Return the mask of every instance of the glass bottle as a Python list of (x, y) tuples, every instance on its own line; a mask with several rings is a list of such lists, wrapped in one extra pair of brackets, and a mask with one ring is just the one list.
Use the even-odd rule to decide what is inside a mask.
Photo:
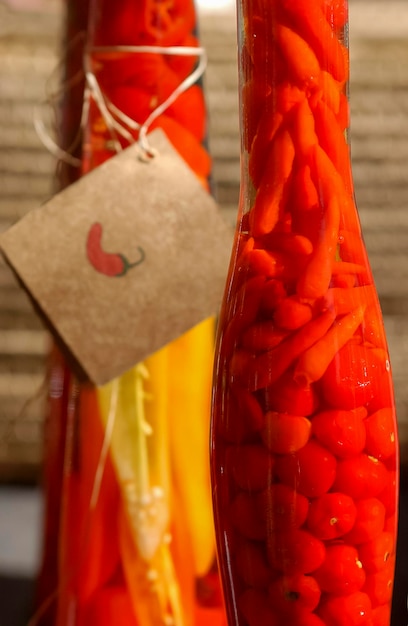
[[(46, 508), (44, 557), (36, 610), (29, 626), (110, 626), (116, 622), (124, 626), (200, 626), (209, 622), (221, 626), (225, 621), (215, 553), (208, 456), (208, 435), (215, 320), (206, 320), (102, 388), (78, 380), (59, 351), (50, 354), (49, 407), (46, 434), (45, 496)], [(153, 0), (89, 0), (89, 15), (80, 22), (85, 35), (86, 106), (82, 110), (83, 94), (65, 98), (62, 107), (64, 146), (71, 145), (69, 132), (83, 112), (80, 176), (89, 172), (137, 139), (139, 129), (196, 68), (199, 48), (194, 0), (170, 2)], [(206, 111), (202, 84), (192, 81), (145, 130), (161, 127), (207, 189), (212, 160), (205, 145)], [(76, 18), (75, 2), (69, 2), (67, 29)], [(71, 47), (67, 52), (69, 65), (79, 50)], [(63, 176), (60, 183), (72, 182), (73, 176)], [(172, 54), (165, 54), (162, 47), (172, 48)], [(82, 77), (80, 65), (74, 79)]]
[(380, 307), (361, 232), (354, 196), (348, 137), (349, 117), (348, 0), (238, 0), (239, 83), (241, 138), (241, 184), (237, 229), (219, 324), (215, 366), (211, 442), (211, 459), (216, 532), (229, 626), (389, 626), (395, 561), (398, 476), (398, 438), (390, 363)]

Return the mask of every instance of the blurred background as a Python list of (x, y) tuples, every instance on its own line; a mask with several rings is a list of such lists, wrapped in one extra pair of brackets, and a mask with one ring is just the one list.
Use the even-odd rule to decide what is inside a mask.
[[(349, 0), (350, 9), (351, 101), (352, 121), (351, 136), (354, 179), (363, 230), (382, 306), (393, 366), (401, 443), (402, 472), (399, 564), (393, 626), (406, 624), (406, 598), (408, 587), (407, 515), (408, 413), (408, 254), (408, 0)], [(42, 437), (45, 390), (44, 381), (48, 336), (7, 266), (0, 258), (0, 626), (23, 626), (28, 621), (30, 601), (39, 558), (41, 519), (41, 471)], [(33, 118), (35, 106), (44, 99), (46, 82), (57, 65), (61, 47), (62, 0), (0, 0), (0, 233), (52, 195), (55, 161), (43, 146), (34, 129)], [(233, 2), (229, 0), (199, 0), (201, 40), (208, 52), (209, 62), (205, 81), (209, 111), (209, 140), (214, 163), (214, 179), (217, 199), (227, 220), (234, 225), (239, 194), (239, 143), (236, 52), (236, 28)]]

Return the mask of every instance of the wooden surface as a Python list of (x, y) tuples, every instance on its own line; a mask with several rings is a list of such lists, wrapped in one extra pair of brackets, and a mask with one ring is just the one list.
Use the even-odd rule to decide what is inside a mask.
[[(408, 461), (408, 386), (405, 373), (408, 362), (408, 7), (406, 0), (385, 2), (362, 0), (350, 1), (350, 19), (352, 138), (353, 168), (357, 200), (366, 241), (383, 309), (394, 373), (403, 457)], [(49, 9), (43, 12), (13, 14), (0, 3), (0, 230), (4, 230), (25, 213), (40, 204), (52, 194), (55, 162), (39, 141), (33, 125), (33, 109), (44, 97), (46, 82), (56, 65), (59, 46), (60, 8), (56, 0), (48, 3)], [(44, 391), (44, 369), (48, 338), (26, 297), (5, 265), (0, 259), (0, 480), (15, 479), (33, 476), (38, 468), (41, 456)], [(214, 158), (214, 179), (217, 198), (227, 219), (234, 224), (239, 192), (239, 144), (235, 26), (234, 14), (201, 15), (201, 39), (207, 49), (209, 60), (205, 81), (210, 115), (209, 128), (210, 147)]]

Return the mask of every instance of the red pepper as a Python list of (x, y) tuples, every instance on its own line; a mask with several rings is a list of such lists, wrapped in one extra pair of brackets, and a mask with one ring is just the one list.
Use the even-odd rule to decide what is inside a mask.
[(360, 454), (338, 462), (337, 467), (336, 479), (334, 485), (335, 489), (349, 495), (355, 499), (373, 497), (377, 497), (386, 488), (389, 478), (387, 470), (384, 464), (373, 457), (364, 454)]
[(362, 544), (359, 549), (360, 558), (367, 572), (378, 572), (384, 569), (393, 557), (394, 547), (394, 538), (392, 533), (384, 531), (375, 539), (369, 542)]
[[(379, 571), (368, 575), (363, 589), (372, 599), (374, 605), (382, 605), (390, 602), (392, 597), (393, 583), (393, 571), (394, 563), (389, 563), (385, 568)], [(383, 622), (389, 624), (389, 622)]]
[(336, 596), (329, 595), (326, 602), (322, 606), (319, 611), (319, 615), (323, 619), (324, 623), (333, 626), (365, 626), (370, 623), (369, 619), (372, 611), (370, 597), (365, 593), (359, 591), (351, 594)]
[(227, 470), (231, 471), (235, 481), (240, 488), (249, 491), (258, 491), (267, 487), (272, 480), (274, 459), (263, 446), (249, 444), (242, 446), (231, 446), (227, 451)]
[(312, 430), (314, 435), (319, 441), (323, 445), (336, 456), (340, 458), (347, 458), (360, 453), (364, 448), (366, 437), (366, 428), (363, 419), (368, 414), (362, 406), (361, 409), (352, 411), (338, 410), (325, 411), (315, 415), (312, 421)]
[(323, 542), (316, 538), (310, 533), (301, 529), (293, 529), (280, 532), (271, 533), (268, 539), (268, 557), (271, 564), (275, 569), (288, 575), (303, 574), (308, 574), (313, 572), (321, 566), (325, 560), (326, 550)]
[(262, 547), (256, 542), (248, 541), (244, 542), (240, 542), (237, 547), (235, 560), (237, 569), (239, 575), (246, 584), (251, 587), (257, 587), (266, 588), (271, 579), (272, 571)]
[(386, 510), (384, 505), (379, 498), (366, 498), (356, 501), (356, 516), (355, 523), (351, 531), (344, 537), (345, 541), (354, 545), (359, 544), (373, 540), (380, 534), (383, 529), (385, 524)]
[(360, 590), (364, 585), (366, 577), (365, 572), (359, 559), (359, 555), (356, 548), (346, 544), (339, 543), (327, 546), (325, 561), (319, 569), (313, 573), (323, 592), (339, 595), (346, 593), (353, 593)]
[(99, 18), (94, 41), (95, 45), (133, 45), (142, 44), (168, 46), (179, 45), (187, 35), (194, 29), (195, 21), (194, 3), (184, 0), (140, 0), (136, 2), (129, 2), (125, 0), (117, 0), (113, 3), (109, 0), (99, 0)]
[(368, 404), (376, 398), (384, 402), (385, 406), (391, 406), (391, 401), (388, 395), (388, 378), (386, 368), (386, 360), (384, 353), (365, 345), (349, 342), (339, 351), (328, 367), (322, 379), (322, 393), (328, 404), (339, 409), (352, 409), (356, 406), (363, 406)]
[(284, 484), (275, 483), (258, 495), (256, 500), (260, 510), (266, 512), (264, 520), (268, 527), (268, 530), (281, 531), (301, 527), (304, 523), (308, 515), (309, 503), (307, 498), (290, 487)]
[(319, 497), (328, 491), (332, 486), (336, 477), (336, 459), (329, 451), (311, 439), (306, 445), (297, 452), (292, 454), (286, 454), (279, 457), (276, 463), (276, 473), (282, 483), (294, 488), (300, 493), (310, 498)]
[(337, 539), (352, 529), (356, 521), (357, 509), (353, 499), (348, 495), (338, 492), (333, 492), (324, 494), (318, 498), (314, 499), (310, 505), (309, 512), (307, 518), (307, 525), (310, 531), (317, 537), (323, 540), (328, 540)]
[(110, 277), (118, 277), (126, 274), (128, 270), (141, 264), (145, 259), (145, 254), (143, 249), (139, 245), (138, 249), (141, 257), (135, 262), (129, 262), (127, 258), (121, 253), (108, 253), (103, 250), (101, 246), (101, 241), (103, 232), (103, 228), (101, 224), (96, 221), (91, 227), (88, 233), (86, 247), (87, 258), (94, 269), (100, 273)]
[(300, 614), (304, 610), (307, 612), (313, 611), (319, 603), (321, 593), (319, 585), (313, 576), (306, 576), (301, 574), (290, 576), (284, 576), (280, 577), (269, 586), (268, 592), (270, 600), (274, 607), (281, 615), (286, 616), (287, 623), (291, 623), (291, 618)]

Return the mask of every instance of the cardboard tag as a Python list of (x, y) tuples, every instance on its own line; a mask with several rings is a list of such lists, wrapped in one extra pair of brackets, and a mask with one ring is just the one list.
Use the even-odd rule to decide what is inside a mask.
[(150, 145), (159, 152), (150, 162), (141, 161), (139, 146), (132, 146), (112, 158), (51, 199), (48, 203), (30, 212), (19, 222), (0, 236), (0, 249), (55, 332), (72, 354), (91, 381), (98, 385), (111, 380), (208, 317), (218, 312), (225, 282), (232, 241), (232, 232), (222, 218), (215, 202), (171, 145), (161, 130), (156, 130), (148, 136)]

